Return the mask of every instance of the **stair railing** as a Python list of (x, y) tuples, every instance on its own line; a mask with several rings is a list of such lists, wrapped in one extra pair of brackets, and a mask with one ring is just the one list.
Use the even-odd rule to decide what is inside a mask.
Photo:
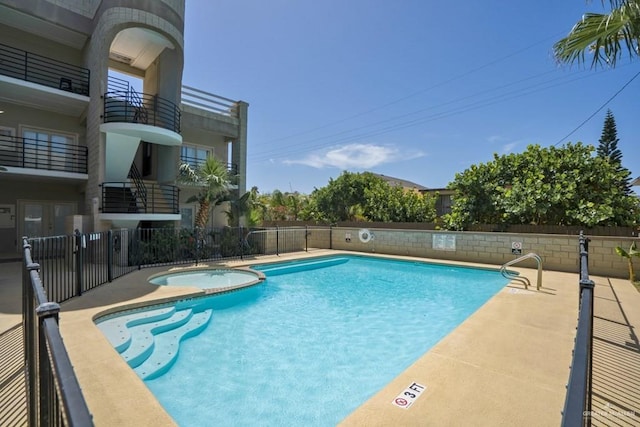
[(517, 281), (524, 284), (526, 290), (531, 284), (529, 279), (525, 277), (521, 277), (514, 272), (506, 269), (507, 267), (528, 259), (534, 258), (537, 264), (537, 282), (536, 287), (539, 292), (542, 284), (542, 260), (540, 256), (534, 253), (529, 253), (510, 261), (502, 265), (500, 271), (502, 275), (506, 278)]
[(143, 181), (140, 172), (134, 162), (131, 166), (129, 174), (129, 177), (135, 186), (136, 189), (135, 200), (141, 202), (145, 213), (147, 210), (147, 191), (146, 186)]

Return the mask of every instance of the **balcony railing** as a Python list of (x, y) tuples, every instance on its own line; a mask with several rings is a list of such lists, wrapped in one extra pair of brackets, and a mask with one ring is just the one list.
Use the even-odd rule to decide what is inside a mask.
[(0, 136), (0, 166), (24, 168), (85, 174), (87, 173), (87, 161), (88, 151), (87, 147), (69, 143), (48, 141), (39, 140), (27, 138), (8, 136)]
[(89, 89), (90, 71), (84, 68), (69, 64), (9, 46), (0, 43), (0, 74), (14, 78), (34, 83), (83, 95), (89, 96)]
[(226, 98), (207, 92), (188, 86), (182, 85), (182, 97), (181, 101), (183, 104), (213, 112), (219, 114), (232, 117), (237, 117), (238, 113), (237, 105), (237, 101)]
[(137, 186), (131, 182), (106, 182), (102, 184), (102, 213), (109, 213), (150, 214), (179, 214), (179, 191), (178, 187), (172, 185), (150, 184), (145, 184), (145, 192), (139, 192)]
[[(196, 168), (205, 162), (205, 159), (181, 154), (180, 162), (181, 164), (188, 163), (192, 168)], [(237, 164), (233, 163), (224, 163), (226, 166), (228, 173), (233, 176), (238, 175), (238, 168)]]
[(172, 102), (157, 95), (139, 93), (131, 87), (127, 81), (110, 76), (108, 82), (108, 91), (104, 96), (104, 123), (116, 122), (135, 123), (145, 124), (164, 128), (180, 134), (180, 127), (181, 113), (177, 105)]

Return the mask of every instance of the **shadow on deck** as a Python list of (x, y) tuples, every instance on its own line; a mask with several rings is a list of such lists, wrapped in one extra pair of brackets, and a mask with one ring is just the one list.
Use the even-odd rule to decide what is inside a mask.
[(592, 398), (592, 426), (640, 426), (640, 344), (631, 322), (624, 310), (618, 295), (609, 280), (596, 286), (594, 317)]
[(0, 335), (0, 424), (7, 427), (22, 426), (27, 426), (27, 411), (25, 382), (23, 346), (23, 332), (21, 325), (17, 325)]

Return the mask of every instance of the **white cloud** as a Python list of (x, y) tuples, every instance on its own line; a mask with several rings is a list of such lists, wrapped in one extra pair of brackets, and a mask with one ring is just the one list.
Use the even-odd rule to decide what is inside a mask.
[(487, 141), (492, 144), (497, 143), (503, 142), (508, 140), (509, 139), (505, 137), (500, 135), (493, 135), (486, 138)]
[(503, 153), (510, 153), (518, 144), (517, 142), (514, 142), (510, 143), (503, 145), (502, 150)]
[(407, 160), (425, 156), (423, 152), (402, 153), (396, 147), (371, 144), (350, 144), (343, 146), (330, 148), (325, 151), (321, 151), (315, 152), (301, 159), (289, 160), (285, 160), (284, 163), (289, 164), (300, 164), (309, 166), (320, 169), (327, 167), (332, 167), (342, 169), (369, 169), (385, 163), (391, 163), (400, 160)]

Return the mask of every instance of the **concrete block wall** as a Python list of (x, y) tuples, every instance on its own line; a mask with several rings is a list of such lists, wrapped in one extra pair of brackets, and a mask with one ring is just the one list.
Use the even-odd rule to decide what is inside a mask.
[(327, 249), (331, 247), (331, 240), (332, 230), (328, 227), (308, 227), (307, 231), (308, 233), (307, 238), (307, 242), (308, 248)]
[[(499, 266), (520, 256), (512, 254), (512, 244), (516, 242), (521, 244), (522, 254), (533, 252), (539, 255), (543, 261), (543, 269), (568, 272), (578, 272), (578, 236), (568, 235), (521, 234), (511, 233), (465, 232), (418, 230), (370, 229), (374, 236), (369, 242), (363, 243), (359, 237), (359, 228), (334, 227), (331, 232), (331, 249), (341, 250), (411, 256), (458, 261), (483, 263)], [(628, 278), (627, 260), (619, 256), (615, 251), (616, 246), (621, 246), (627, 250), (635, 238), (594, 236), (586, 236), (590, 238), (589, 249), (589, 274), (623, 278)], [(455, 241), (455, 250), (438, 249), (433, 247), (434, 237), (451, 242)], [(522, 262), (519, 266), (533, 268), (537, 267), (534, 260), (529, 259)], [(309, 244), (310, 247), (321, 247), (322, 240), (317, 240), (318, 246)], [(640, 273), (640, 257), (636, 262)]]

